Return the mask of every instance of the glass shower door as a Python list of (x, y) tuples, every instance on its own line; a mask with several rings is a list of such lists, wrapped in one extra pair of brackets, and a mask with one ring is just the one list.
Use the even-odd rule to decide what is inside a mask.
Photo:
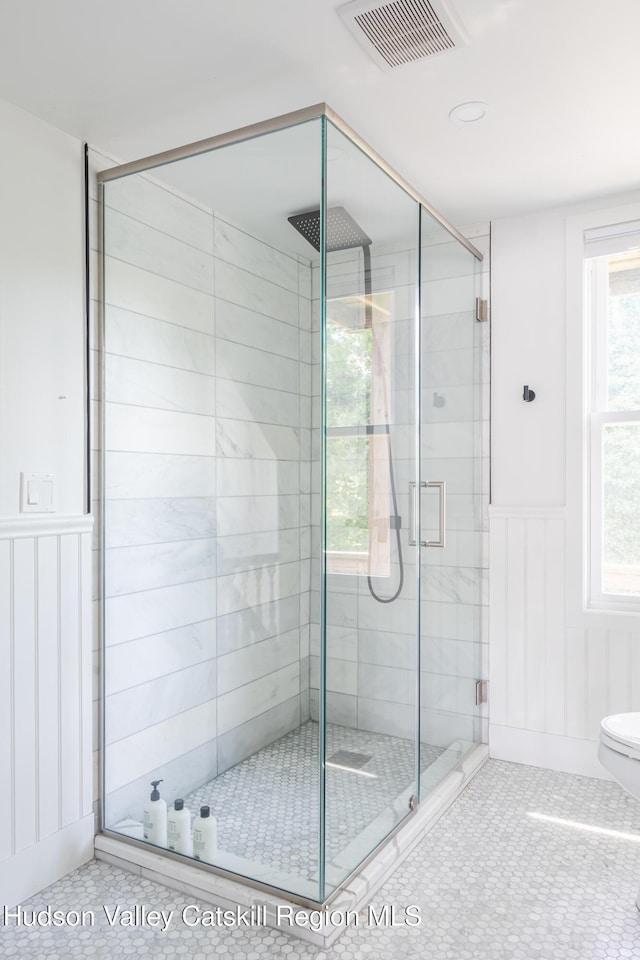
[(337, 129), (327, 123), (325, 277), (318, 277), (318, 291), (324, 282), (324, 332), (321, 381), (324, 391), (323, 445), (326, 474), (322, 512), (325, 568), (322, 613), (324, 630), (318, 630), (320, 661), (319, 680), (320, 721), (325, 727), (324, 802), (325, 896), (335, 889), (410, 812), (417, 789), (417, 547), (411, 531), (417, 477), (417, 305), (418, 298), (419, 206), (407, 193)]
[(421, 551), (420, 722), (421, 796), (422, 800), (481, 738), (480, 709), (476, 702), (476, 682), (482, 678), (482, 645), (483, 615), (487, 602), (486, 480), (488, 473), (488, 410), (483, 409), (483, 391), (488, 355), (488, 324), (476, 322), (477, 259), (422, 207), (421, 252), (421, 416), (420, 439), (421, 493)]

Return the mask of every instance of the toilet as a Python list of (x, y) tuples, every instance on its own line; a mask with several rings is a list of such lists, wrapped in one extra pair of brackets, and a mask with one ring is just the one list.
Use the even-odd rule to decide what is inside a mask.
[(598, 755), (600, 762), (627, 791), (640, 800), (640, 712), (613, 715), (605, 718), (601, 722), (600, 741)]
[[(601, 721), (600, 739), (598, 757), (602, 764), (628, 793), (640, 800), (640, 712), (613, 715), (605, 718)], [(635, 902), (640, 911), (640, 892)]]

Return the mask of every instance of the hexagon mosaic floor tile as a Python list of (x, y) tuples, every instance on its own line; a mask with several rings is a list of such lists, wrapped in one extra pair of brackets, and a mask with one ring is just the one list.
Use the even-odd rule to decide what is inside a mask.
[[(24, 960), (66, 960), (72, 958), (156, 957), (162, 960), (221, 958), (252, 960), (312, 958), (342, 960), (540, 960), (640, 960), (640, 916), (634, 902), (640, 883), (640, 804), (623, 792), (617, 784), (491, 760), (374, 898), (375, 907), (395, 906), (399, 926), (372, 926), (365, 921), (349, 928), (331, 950), (325, 951), (269, 929), (187, 927), (180, 915), (190, 898), (100, 862), (92, 862), (21, 905), (27, 917), (35, 910), (87, 911), (95, 916), (94, 925), (50, 927), (15, 926), (15, 920), (0, 928), (0, 957)], [(168, 926), (108, 924), (106, 912), (131, 910), (137, 905), (153, 911), (174, 911)], [(421, 921), (416, 927), (402, 924), (405, 908), (413, 906)]]
[[(196, 812), (202, 804), (208, 804), (217, 820), (219, 848), (295, 876), (315, 876), (317, 871), (319, 809), (318, 760), (318, 723), (308, 722), (219, 776), (184, 798), (187, 808)], [(327, 723), (327, 758), (330, 764), (335, 754), (360, 752), (368, 758), (361, 768), (366, 776), (354, 775), (335, 766), (328, 769), (326, 788), (326, 820), (327, 854), (330, 860), (373, 822), (401, 792), (414, 786), (415, 742), (400, 738)], [(422, 770), (443, 753), (441, 748), (421, 744)], [(260, 783), (259, 792), (252, 787)]]

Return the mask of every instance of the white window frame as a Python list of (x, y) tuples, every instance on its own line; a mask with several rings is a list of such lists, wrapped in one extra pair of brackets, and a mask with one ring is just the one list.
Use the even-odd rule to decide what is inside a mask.
[(573, 628), (638, 631), (640, 607), (634, 600), (619, 600), (609, 595), (601, 602), (591, 596), (590, 531), (591, 490), (590, 473), (591, 442), (588, 418), (591, 377), (589, 355), (591, 330), (585, 321), (587, 289), (585, 281), (585, 234), (589, 230), (640, 220), (640, 195), (616, 206), (589, 210), (567, 217), (565, 223), (566, 400), (566, 508), (565, 573), (566, 618)]
[(603, 464), (603, 437), (606, 426), (630, 423), (640, 424), (640, 411), (607, 411), (608, 375), (607, 349), (608, 345), (607, 317), (609, 276), (607, 255), (591, 257), (587, 247), (584, 262), (584, 318), (587, 339), (586, 402), (586, 480), (588, 509), (586, 513), (587, 578), (588, 586), (587, 604), (591, 609), (632, 613), (640, 613), (640, 597), (603, 592), (603, 540), (604, 518), (603, 505), (604, 487)]
[[(388, 436), (369, 431), (366, 424), (356, 424), (350, 428), (326, 427), (327, 441), (339, 437), (368, 437), (370, 442), (367, 485), (368, 491), (369, 546), (367, 551), (326, 551), (327, 573), (337, 575), (354, 575), (360, 577), (390, 577), (392, 572), (391, 553), (390, 501), (388, 455), (380, 457), (380, 447), (392, 443)], [(387, 369), (384, 374), (375, 370), (376, 362), (372, 356), (372, 387), (376, 385), (380, 403), (384, 392), (383, 405), (389, 410), (391, 402), (391, 384), (390, 367), (392, 358), (390, 328), (383, 333), (378, 333), (376, 342), (382, 354), (377, 361)], [(391, 284), (372, 283), (373, 310), (375, 316), (375, 298), (386, 294), (390, 299), (390, 324), (395, 316), (395, 287), (391, 275)], [(382, 544), (373, 534), (375, 523), (383, 518), (388, 537)], [(347, 287), (348, 293), (341, 295), (335, 293), (327, 300), (353, 299), (354, 280), (350, 279)], [(380, 459), (384, 460), (384, 479), (381, 483), (379, 467)]]

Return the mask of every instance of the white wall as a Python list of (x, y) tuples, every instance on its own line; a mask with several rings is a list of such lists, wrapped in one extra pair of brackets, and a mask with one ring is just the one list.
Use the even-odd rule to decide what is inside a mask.
[[(564, 221), (560, 215), (547, 214), (539, 216), (497, 221), (492, 224), (492, 310), (493, 326), (492, 349), (492, 504), (554, 505), (564, 503), (565, 469), (564, 452), (565, 448), (564, 253)], [(525, 383), (536, 391), (536, 399), (530, 404), (521, 400)]]
[(84, 457), (85, 379), (83, 313), (84, 289), (83, 183), (81, 143), (4, 101), (0, 101), (0, 129), (3, 135), (0, 156), (0, 451), (0, 516), (12, 516), (19, 512), (19, 471), (56, 473), (59, 513), (76, 514), (84, 512)]
[[(628, 195), (496, 222), (492, 224), (492, 501), (490, 512), (490, 585), (491, 625), (490, 748), (492, 756), (595, 776), (606, 776), (596, 757), (600, 720), (607, 714), (640, 708), (640, 617), (585, 610), (581, 588), (581, 397), (581, 269), (574, 247), (566, 244), (576, 217), (606, 208), (623, 207), (639, 198)], [(524, 383), (537, 392), (532, 404), (521, 399)]]
[[(0, 548), (0, 755), (3, 767), (0, 806), (0, 902), (14, 905), (92, 857), (94, 820), (91, 810), (91, 701), (90, 518), (83, 515), (85, 480), (84, 453), (85, 424), (83, 174), (81, 143), (0, 100)], [(19, 515), (19, 475), (21, 470), (57, 474), (58, 514)]]

